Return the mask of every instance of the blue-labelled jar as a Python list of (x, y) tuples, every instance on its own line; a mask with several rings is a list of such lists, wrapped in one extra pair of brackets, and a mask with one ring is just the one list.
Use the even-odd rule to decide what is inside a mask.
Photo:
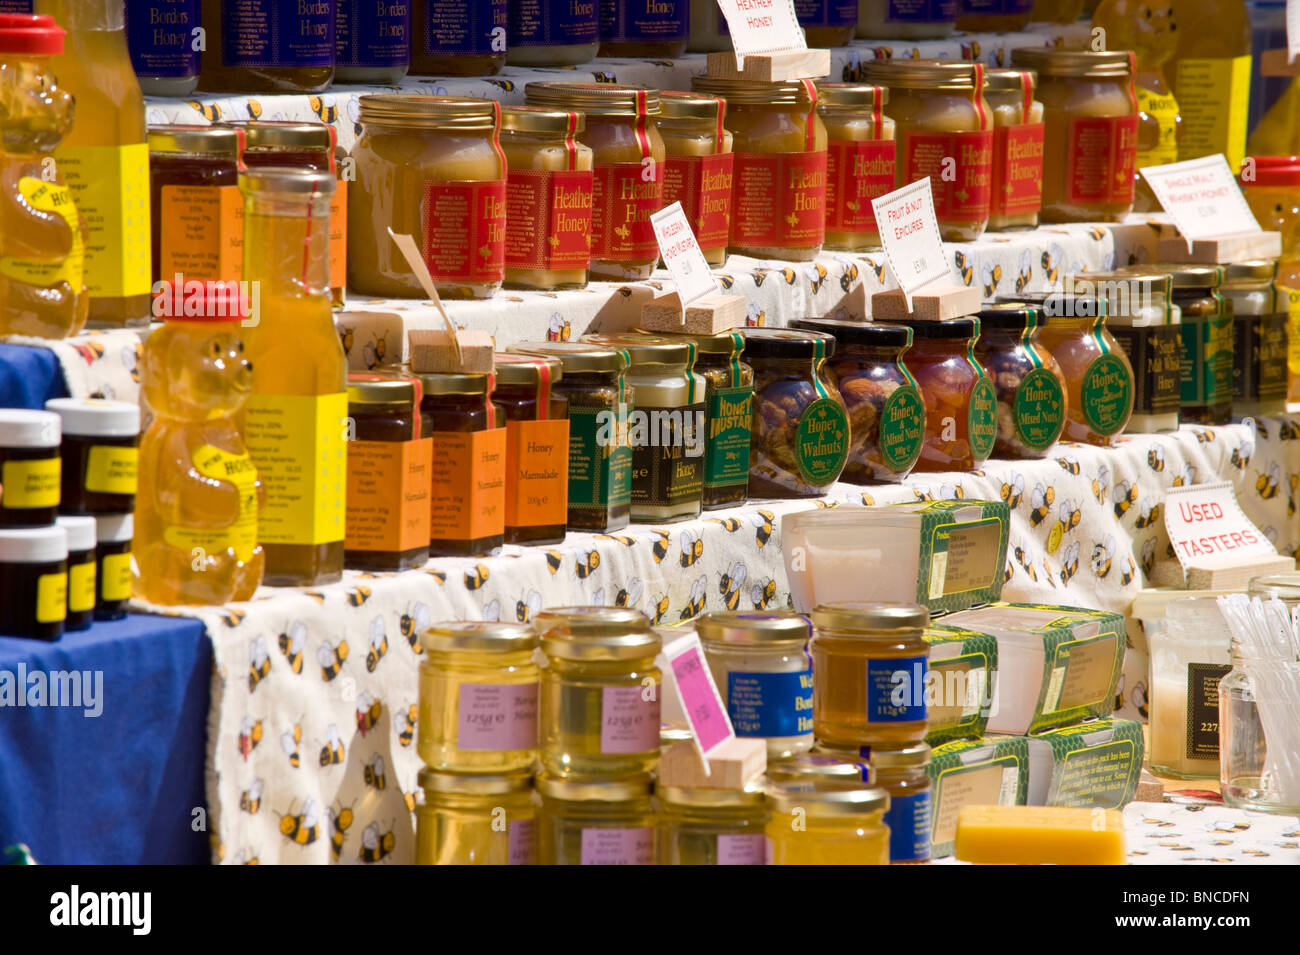
[(663, 59), (680, 57), (686, 50), (690, 23), (690, 0), (600, 0), (600, 46), (598, 55), (602, 57), (655, 58)]
[(336, 41), (335, 32), (336, 0), (209, 0), (203, 5), (202, 18), (206, 41), (199, 87), (210, 92), (267, 93), (315, 93), (325, 91), (334, 80)]
[(858, 15), (856, 36), (860, 38), (880, 38), (910, 40), (934, 39), (949, 36), (954, 31), (958, 0), (858, 0)]
[[(713, 678), (724, 701), (737, 737), (765, 739), (769, 760), (787, 759), (810, 750), (813, 745), (813, 665), (806, 649), (811, 630), (807, 618), (794, 612), (729, 611), (704, 614), (695, 623)], [(746, 581), (743, 565), (733, 566), (719, 586), (725, 602), (750, 598), (750, 590), (762, 588), (758, 581)]]
[(596, 57), (600, 43), (600, 9), (598, 0), (514, 0), (509, 5), (509, 25), (507, 62), (512, 65), (554, 67), (585, 64)]
[(190, 95), (197, 86), (200, 67), (201, 49), (196, 49), (197, 31), (200, 26), (200, 0), (133, 0), (125, 5), (126, 27), (130, 59), (144, 95), (181, 97)]
[(337, 9), (335, 25), (335, 81), (346, 83), (397, 84), (407, 74), (411, 49), (411, 0), (336, 0)]
[(932, 782), (927, 772), (931, 749), (927, 743), (916, 743), (896, 749), (884, 749), (865, 746), (854, 749), (837, 748), (818, 745), (810, 759), (851, 761), (867, 767), (869, 774), (862, 777), (885, 791), (890, 795), (890, 806), (884, 818), (890, 830), (890, 864), (927, 863), (931, 856), (932, 806)]
[(486, 76), (498, 73), (506, 61), (509, 17), (507, 0), (414, 0), (412, 7), (412, 29), (410, 73), (421, 76)]
[(852, 41), (858, 21), (858, 0), (794, 0), (795, 11), (800, 24), (804, 29), (807, 46), (811, 48), (827, 48), (847, 45)]

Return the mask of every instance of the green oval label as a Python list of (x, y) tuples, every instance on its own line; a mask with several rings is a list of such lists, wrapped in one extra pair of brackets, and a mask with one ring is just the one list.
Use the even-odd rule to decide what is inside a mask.
[(879, 431), (879, 448), (883, 462), (891, 471), (902, 472), (914, 465), (920, 454), (924, 442), (925, 420), (924, 405), (919, 391), (911, 385), (904, 385), (896, 389), (888, 398), (882, 410)]
[(1058, 438), (1063, 428), (1065, 417), (1065, 396), (1059, 379), (1047, 369), (1036, 368), (1023, 378), (1014, 398), (1013, 417), (1016, 436), (1021, 443), (1035, 450), (1043, 450), (1051, 446)]
[(1085, 421), (1098, 434), (1108, 436), (1121, 430), (1131, 413), (1133, 398), (1133, 385), (1132, 376), (1120, 358), (1112, 354), (1106, 354), (1094, 360), (1084, 373), (1081, 384), (1081, 402)]
[(838, 478), (846, 463), (849, 446), (849, 424), (844, 408), (831, 398), (818, 398), (806, 407), (799, 419), (795, 441), (795, 459), (801, 476), (805, 483), (819, 487), (831, 483)]
[(995, 443), (997, 431), (997, 401), (995, 388), (987, 377), (981, 376), (972, 388), (968, 418), (969, 442), (973, 458), (977, 461), (986, 460), (991, 454)]

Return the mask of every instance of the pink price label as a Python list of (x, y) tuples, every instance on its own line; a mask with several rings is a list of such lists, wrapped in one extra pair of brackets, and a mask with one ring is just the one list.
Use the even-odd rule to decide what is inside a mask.
[(768, 841), (762, 833), (756, 834), (721, 834), (717, 836), (717, 865), (764, 865), (768, 863)]
[(589, 828), (581, 831), (581, 865), (653, 865), (655, 860), (655, 830), (651, 827), (638, 828)]
[(660, 714), (659, 686), (638, 686), (608, 686), (603, 688), (601, 718), (601, 753), (610, 754), (646, 753), (659, 750)]
[(508, 865), (537, 865), (536, 829), (535, 820), (529, 819), (508, 821)]
[(674, 659), (671, 664), (687, 718), (701, 749), (706, 753), (732, 735), (722, 704), (710, 680), (699, 650), (693, 647)]
[(457, 746), (468, 751), (505, 751), (535, 749), (537, 744), (538, 685), (534, 684), (462, 684), (459, 689)]

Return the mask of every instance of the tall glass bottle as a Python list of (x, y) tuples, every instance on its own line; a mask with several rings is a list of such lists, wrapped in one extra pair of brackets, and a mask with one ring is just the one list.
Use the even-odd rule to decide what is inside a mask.
[(85, 282), (91, 298), (89, 325), (99, 327), (148, 324), (151, 288), (149, 171), (144, 100), (128, 52), (122, 0), (38, 0), (37, 12), (51, 15), (67, 32), (63, 54), (53, 57), (53, 69), (63, 88), (74, 94), (76, 105), (74, 126), (54, 152), (58, 173), (67, 184), (88, 227)]
[(1232, 647), (1233, 669), (1219, 682), (1219, 743), (1221, 791), (1225, 802), (1232, 807), (1291, 815), (1300, 815), (1300, 799), (1289, 798), (1279, 788), (1269, 769), (1268, 746), (1259, 712), (1255, 682), (1244, 667), (1240, 642), (1234, 637)]
[(248, 355), (253, 365), (253, 392), (247, 404), (245, 431), (249, 452), (267, 488), (267, 501), (259, 522), (259, 539), (266, 553), (265, 584), (313, 586), (338, 580), (344, 564), (347, 400), (346, 361), (332, 318), (328, 271), (329, 207), (336, 180), (331, 172), (298, 168), (261, 168), (240, 174), (240, 187), (244, 197), (244, 280), (249, 283), (252, 312), (247, 331)]
[[(1182, 116), (1182, 132), (1178, 147), (1180, 161), (1223, 153), (1234, 173), (1239, 171), (1245, 153), (1251, 71), (1251, 24), (1245, 0), (1173, 0), (1178, 42), (1174, 59), (1164, 66)], [(1119, 49), (1111, 40), (1110, 48)]]

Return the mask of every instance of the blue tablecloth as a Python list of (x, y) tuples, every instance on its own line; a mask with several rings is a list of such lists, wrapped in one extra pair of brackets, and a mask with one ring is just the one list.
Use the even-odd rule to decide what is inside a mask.
[[(210, 859), (209, 832), (195, 829), (196, 810), (205, 810), (204, 774), (212, 660), (211, 645), (200, 622), (191, 619), (131, 614), (122, 621), (96, 623), (89, 631), (68, 634), (55, 643), (0, 637), (0, 847), (24, 841), (41, 864), (207, 863)], [(77, 706), (16, 706), (17, 681), (25, 675), (28, 702), (32, 702), (37, 671), (72, 675), (89, 690)]]
[(64, 373), (54, 352), (44, 348), (21, 345), (0, 344), (0, 408), (17, 408), (42, 409), (48, 399), (68, 396)]

